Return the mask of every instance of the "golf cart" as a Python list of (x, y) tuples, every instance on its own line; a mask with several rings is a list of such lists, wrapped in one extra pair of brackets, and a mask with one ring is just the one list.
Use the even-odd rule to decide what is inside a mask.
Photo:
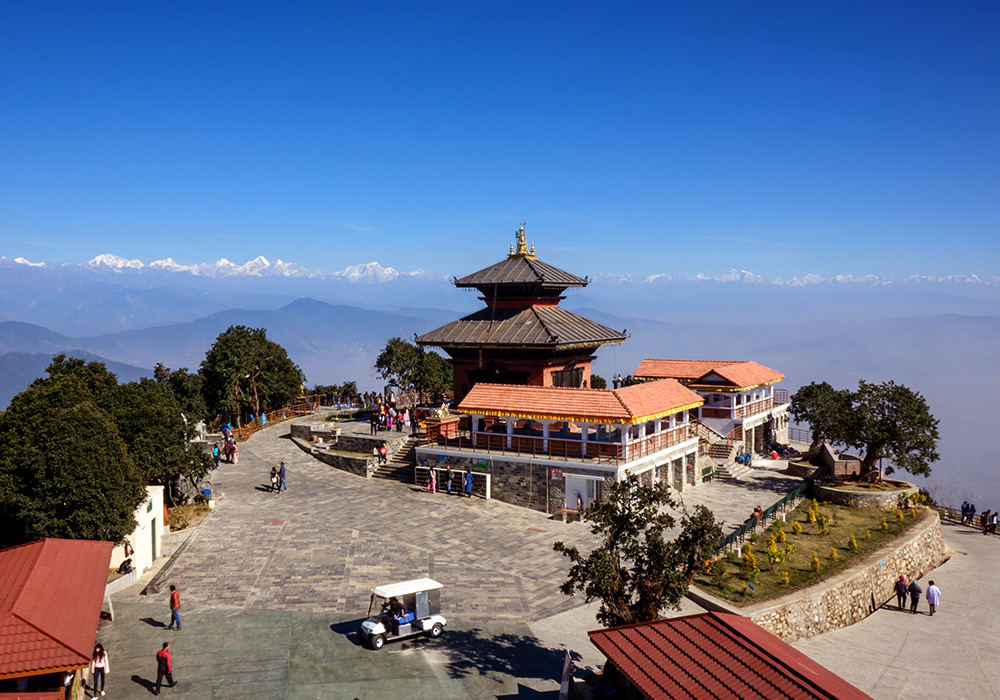
[(440, 591), (442, 584), (428, 578), (414, 580), (379, 586), (373, 589), (367, 618), (362, 623), (358, 631), (358, 637), (362, 644), (379, 651), (387, 641), (424, 634), (437, 638), (442, 634), (446, 621), (440, 614)]

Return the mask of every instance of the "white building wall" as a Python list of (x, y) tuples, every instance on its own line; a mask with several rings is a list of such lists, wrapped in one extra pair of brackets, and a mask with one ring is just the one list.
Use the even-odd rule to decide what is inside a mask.
[[(138, 526), (127, 539), (133, 547), (132, 562), (138, 577), (150, 568), (155, 560), (162, 553), (162, 537), (165, 531), (163, 494), (164, 486), (146, 486), (147, 498), (139, 505), (134, 514)], [(111, 566), (116, 569), (126, 557), (123, 544), (114, 548), (111, 559)]]

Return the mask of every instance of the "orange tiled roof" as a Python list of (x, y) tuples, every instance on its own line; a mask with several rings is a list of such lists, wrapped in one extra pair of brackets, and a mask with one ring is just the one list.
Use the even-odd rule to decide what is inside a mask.
[(745, 390), (763, 385), (772, 384), (784, 379), (784, 374), (753, 361), (732, 361), (653, 359), (643, 359), (634, 374), (637, 378), (650, 379), (672, 378), (683, 381), (690, 386), (709, 389), (719, 388), (719, 384), (707, 384), (700, 381), (707, 375), (711, 373), (717, 374), (728, 383), (727, 389)]
[(89, 662), (95, 640), (106, 584), (113, 543), (82, 540), (45, 539), (0, 551), (0, 678), (32, 675), (85, 666)]
[(634, 424), (702, 405), (703, 401), (699, 395), (673, 380), (664, 380), (613, 390), (476, 383), (458, 406), (461, 412), (583, 422), (625, 423)]

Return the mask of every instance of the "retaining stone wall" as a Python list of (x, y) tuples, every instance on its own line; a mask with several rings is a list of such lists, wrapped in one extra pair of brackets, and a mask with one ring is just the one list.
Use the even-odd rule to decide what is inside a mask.
[(293, 437), (292, 441), (301, 449), (317, 459), (336, 468), (369, 479), (378, 468), (377, 459), (374, 455), (362, 457), (349, 455), (329, 450), (322, 446), (313, 446), (301, 438)]
[(921, 522), (913, 526), (905, 540), (898, 543), (892, 552), (881, 550), (867, 555), (861, 568), (856, 567), (802, 592), (793, 600), (739, 609), (735, 612), (746, 615), (756, 623), (784, 640), (790, 642), (848, 626), (863, 619), (873, 612), (872, 601), (877, 607), (893, 597), (893, 585), (900, 575), (922, 578), (949, 558), (948, 550), (943, 540), (938, 514), (932, 511), (926, 511)]
[(829, 488), (818, 482), (813, 482), (813, 495), (819, 501), (829, 501), (836, 504), (849, 507), (883, 509), (893, 509), (901, 507), (901, 501), (906, 494), (917, 492), (918, 486), (908, 484), (899, 490), (875, 492), (865, 491), (851, 491), (841, 488)]
[[(564, 469), (541, 464), (500, 459), (496, 457), (476, 458), (422, 452), (417, 455), (420, 464), (426, 460), (429, 466), (440, 468), (450, 467), (463, 472), (467, 467), (475, 473), (489, 473), (491, 477), (491, 498), (542, 512), (552, 513), (565, 507), (565, 482), (563, 478), (550, 478), (550, 469), (561, 469), (564, 474), (575, 474), (603, 477), (609, 487), (615, 482), (606, 472), (574, 467)], [(478, 479), (474, 483), (474, 492), (482, 495), (482, 483)]]

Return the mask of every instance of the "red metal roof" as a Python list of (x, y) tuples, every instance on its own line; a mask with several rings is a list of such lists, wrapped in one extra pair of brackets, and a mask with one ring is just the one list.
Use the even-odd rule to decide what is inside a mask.
[(462, 412), (512, 416), (535, 417), (542, 419), (575, 420), (593, 422), (636, 423), (700, 405), (704, 402), (699, 395), (673, 380), (664, 380), (613, 390), (476, 383), (457, 408)]
[(711, 612), (588, 632), (592, 641), (644, 696), (655, 700), (715, 698), (719, 700), (872, 700), (868, 695), (745, 617), (729, 614)]
[(0, 678), (50, 672), (69, 667), (76, 668), (88, 663), (93, 650), (106, 584), (113, 543), (82, 540), (45, 539), (0, 551)]
[[(753, 361), (726, 361), (659, 359), (643, 359), (634, 374), (636, 377), (649, 379), (654, 378), (671, 378), (683, 381), (690, 385), (708, 390), (717, 389), (723, 386), (729, 389), (747, 389), (766, 384), (770, 384), (784, 379), (784, 374)], [(707, 381), (706, 376), (714, 374), (722, 379), (722, 383)]]

